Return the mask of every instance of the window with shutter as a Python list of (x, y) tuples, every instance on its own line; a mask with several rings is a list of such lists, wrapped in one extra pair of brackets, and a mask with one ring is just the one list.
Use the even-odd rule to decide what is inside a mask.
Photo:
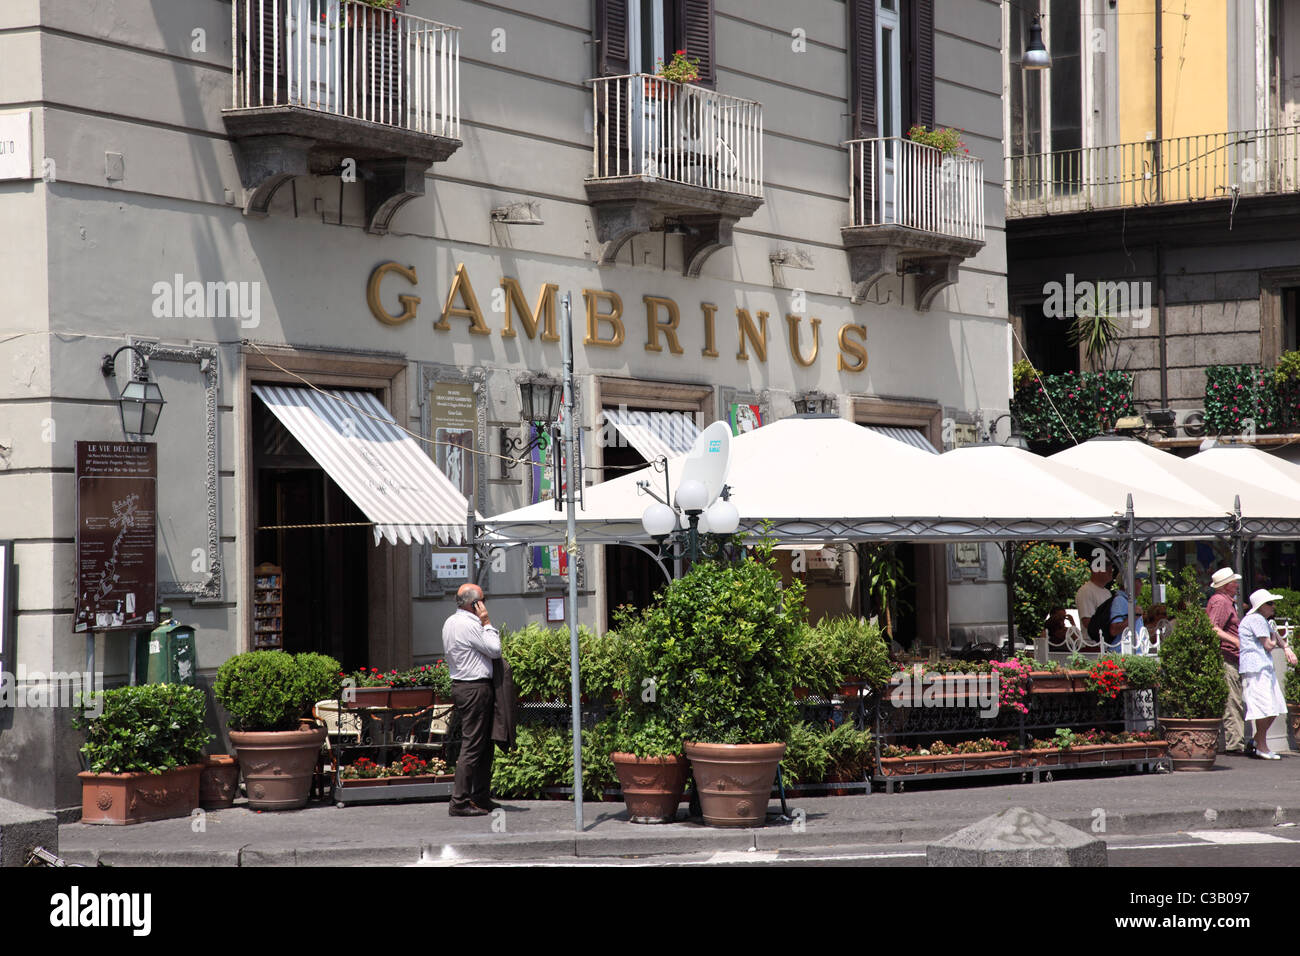
[(876, 0), (849, 0), (850, 71), (853, 124), (853, 137), (858, 138), (872, 138), (878, 135), (877, 129), (876, 60), (875, 52), (876, 34)]
[(700, 78), (697, 85), (709, 88), (716, 88), (714, 25), (714, 0), (677, 0), (675, 42), (673, 49), (685, 49), (688, 57), (699, 60)]
[(629, 0), (597, 0), (595, 33), (597, 64), (597, 74), (604, 76), (626, 74), (630, 72), (629, 49)]
[(909, 21), (910, 26), (909, 49), (911, 67), (909, 79), (911, 123), (934, 129), (935, 119), (934, 73), (935, 69), (934, 46), (934, 15), (933, 0), (908, 0), (911, 7)]

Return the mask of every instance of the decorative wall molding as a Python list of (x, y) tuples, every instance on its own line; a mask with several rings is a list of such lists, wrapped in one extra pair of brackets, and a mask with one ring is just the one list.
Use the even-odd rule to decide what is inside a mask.
[[(206, 507), (208, 576), (200, 581), (158, 581), (158, 597), (179, 596), (198, 601), (222, 601), (224, 588), (223, 562), (220, 547), (219, 506), (219, 459), (217, 407), (220, 390), (220, 352), (216, 345), (194, 344), (187, 346), (166, 345), (132, 338), (128, 341), (143, 353), (149, 361), (185, 362), (198, 365), (205, 381), (205, 459), (204, 486)], [(132, 374), (139, 370), (140, 358), (131, 352)]]

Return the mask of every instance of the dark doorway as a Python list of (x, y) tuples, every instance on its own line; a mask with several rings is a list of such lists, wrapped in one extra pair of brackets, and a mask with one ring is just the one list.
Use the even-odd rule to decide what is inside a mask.
[(1070, 343), (1071, 319), (1051, 317), (1044, 314), (1043, 303), (1034, 303), (1021, 306), (1023, 333), (1023, 344), (1027, 358), (1034, 367), (1045, 374), (1057, 374), (1080, 371), (1077, 345)]
[[(258, 531), (255, 538), (254, 565), (266, 562), (282, 567), (284, 582), (284, 650), (291, 653), (314, 651), (334, 656), (347, 671), (369, 663), (367, 559), (373, 546), (369, 527), (316, 527)], [(253, 400), (253, 413), (257, 527), (363, 523), (368, 519), (259, 400)]]
[[(621, 545), (605, 546), (606, 604), (607, 608), (606, 627), (612, 629), (615, 609), (621, 605), (644, 607), (650, 603), (654, 595), (666, 582), (663, 572), (650, 556), (637, 549)], [(626, 474), (631, 470), (648, 465), (645, 459), (632, 445), (620, 443), (603, 449), (604, 465), (602, 480), (608, 480)], [(655, 488), (659, 494), (663, 494), (662, 488)], [(646, 505), (653, 499), (647, 497)]]

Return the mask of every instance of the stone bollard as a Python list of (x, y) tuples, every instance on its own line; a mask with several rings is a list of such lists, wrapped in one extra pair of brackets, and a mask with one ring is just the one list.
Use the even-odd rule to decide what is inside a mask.
[(989, 867), (1052, 866), (1107, 866), (1107, 849), (1104, 841), (1033, 811), (1017, 806), (988, 817), (926, 847), (927, 865), (933, 867), (976, 866)]
[(0, 867), (23, 867), (31, 850), (39, 846), (57, 854), (58, 848), (58, 824), (54, 815), (14, 802), (0, 798)]

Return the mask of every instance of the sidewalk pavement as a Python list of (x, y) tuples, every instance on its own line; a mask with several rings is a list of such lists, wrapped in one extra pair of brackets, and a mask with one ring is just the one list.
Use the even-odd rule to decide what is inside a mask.
[[(336, 806), (320, 802), (292, 812), (256, 812), (237, 806), (201, 816), (119, 827), (73, 823), (59, 827), (59, 854), (71, 863), (133, 866), (409, 865), (426, 860), (474, 859), (507, 861), (597, 857), (638, 857), (737, 850), (876, 845), (932, 841), (1007, 807), (1023, 806), (1100, 836), (1169, 833), (1198, 829), (1263, 828), (1286, 822), (1300, 824), (1300, 755), (1288, 754), (1279, 762), (1220, 755), (1212, 771), (1147, 774), (1116, 772), (1103, 776), (1062, 775), (1050, 782), (965, 786), (910, 785), (904, 793), (789, 799), (790, 810), (804, 812), (793, 825), (770, 816), (766, 828), (723, 830), (684, 820), (684, 804), (676, 824), (640, 825), (629, 823), (622, 802), (586, 802), (584, 832), (576, 833), (573, 803), (566, 801), (508, 801), (495, 817), (451, 818), (445, 802)], [(777, 814), (780, 804), (774, 797), (768, 811)]]

